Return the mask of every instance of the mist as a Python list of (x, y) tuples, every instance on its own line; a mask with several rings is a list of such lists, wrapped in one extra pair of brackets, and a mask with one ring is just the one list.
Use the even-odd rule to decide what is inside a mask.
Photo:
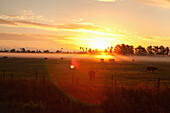
[(168, 56), (131, 56), (115, 55), (108, 55), (104, 54), (100, 55), (81, 54), (71, 54), (55, 53), (0, 53), (0, 58), (3, 58), (3, 56), (6, 56), (10, 58), (41, 58), (58, 59), (62, 58), (69, 59), (83, 59), (96, 60), (100, 61), (100, 59), (104, 59), (107, 63), (108, 59), (114, 59), (116, 61), (130, 61), (134, 60), (135, 62), (138, 61), (155, 62), (170, 62), (170, 58), (169, 54)]

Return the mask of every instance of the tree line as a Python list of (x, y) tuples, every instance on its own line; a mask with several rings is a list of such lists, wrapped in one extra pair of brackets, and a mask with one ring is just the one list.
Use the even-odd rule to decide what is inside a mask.
[[(135, 49), (133, 45), (119, 44), (117, 45), (113, 48), (113, 46), (109, 47), (108, 47), (103, 51), (106, 53), (114, 53), (124, 55), (168, 55), (169, 53), (169, 47), (165, 47), (161, 45), (162, 46), (148, 46), (147, 48), (143, 47), (140, 45), (137, 47)], [(90, 48), (80, 47), (80, 49), (82, 52), (91, 53), (95, 53), (93, 54), (100, 53), (101, 51), (97, 49), (97, 48), (93, 50)]]
[(42, 50), (44, 51), (38, 50), (31, 50), (27, 49), (27, 50), (24, 48), (20, 48), (19, 50), (13, 49), (8, 50), (6, 49), (2, 50), (4, 49), (1, 49), (0, 52), (5, 52), (18, 53), (62, 53), (63, 48), (59, 49), (61, 50), (55, 50), (57, 51), (53, 52), (49, 50)]
[[(140, 45), (138, 47), (134, 48), (135, 47), (131, 45), (131, 46), (123, 44), (119, 45), (120, 44), (116, 45), (113, 51), (114, 53), (119, 54), (125, 55), (129, 54), (144, 55), (168, 55), (169, 53), (169, 47), (165, 47), (161, 45), (162, 46), (148, 46), (147, 48), (143, 47)], [(112, 52), (111, 49), (110, 52)]]
[[(169, 47), (165, 47), (161, 45), (162, 46), (148, 46), (147, 48), (143, 47), (140, 45), (137, 47), (135, 49), (133, 45), (119, 44), (117, 45), (113, 48), (113, 46), (109, 47), (108, 47), (103, 51), (106, 53), (114, 53), (124, 55), (168, 55), (169, 53)], [(52, 52), (48, 50), (42, 50), (44, 51), (38, 50), (27, 50), (24, 48), (20, 48), (19, 50), (13, 49), (8, 50), (4, 49), (3, 51), (1, 48), (0, 52), (4, 52), (19, 53), (65, 53), (61, 51), (64, 49), (62, 47), (60, 50), (56, 50), (55, 52)], [(90, 48), (84, 47), (80, 47), (80, 51), (78, 52), (72, 52), (75, 53), (80, 53), (82, 54), (87, 53), (94, 54), (101, 53), (102, 51), (97, 49), (97, 48), (93, 50)], [(68, 53), (73, 53), (71, 52), (65, 52)]]

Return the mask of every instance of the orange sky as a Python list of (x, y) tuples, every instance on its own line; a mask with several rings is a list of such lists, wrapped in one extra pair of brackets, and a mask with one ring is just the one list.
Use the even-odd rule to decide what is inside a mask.
[(17, 48), (24, 47), (30, 49), (45, 49), (56, 50), (62, 48), (65, 50), (78, 50), (80, 46), (91, 48), (96, 48), (103, 49), (109, 46), (114, 46), (117, 44), (122, 44), (122, 43), (136, 46), (141, 45), (145, 46), (154, 45), (160, 45), (169, 46), (170, 44), (170, 2), (166, 0), (146, 0), (142, 1), (138, 0), (75, 0), (52, 0), (48, 1), (44, 0), (11, 0), (1, 0), (0, 3), (1, 10), (0, 11), (0, 48)]

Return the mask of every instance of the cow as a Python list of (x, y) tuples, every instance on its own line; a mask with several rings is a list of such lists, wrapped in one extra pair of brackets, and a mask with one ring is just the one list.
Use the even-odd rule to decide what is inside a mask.
[(146, 70), (146, 72), (150, 71), (148, 72), (154, 72), (154, 71), (159, 69), (156, 67), (147, 67)]
[(7, 56), (3, 56), (4, 60), (5, 59), (9, 58)]
[(95, 81), (95, 71), (90, 70), (89, 72), (89, 76), (90, 80), (94, 81), (93, 80)]
[(47, 60), (49, 58), (46, 57), (43, 59)]
[(100, 59), (102, 63), (103, 61), (104, 63), (104, 59)]
[(116, 60), (114, 59), (109, 59), (109, 62), (114, 62)]

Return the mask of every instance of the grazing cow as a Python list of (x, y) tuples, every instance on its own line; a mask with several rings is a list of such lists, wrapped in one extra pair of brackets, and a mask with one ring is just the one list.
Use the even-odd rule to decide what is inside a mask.
[(104, 59), (100, 59), (102, 63), (103, 61), (104, 63)]
[(159, 69), (157, 67), (147, 67), (146, 69), (147, 73), (148, 71), (151, 72), (152, 71), (153, 73), (156, 69), (157, 70)]
[(4, 60), (5, 59), (9, 58), (7, 56), (3, 56)]
[(44, 59), (46, 60), (49, 59), (45, 57)]
[(93, 70), (89, 71), (89, 74), (90, 80), (95, 80), (95, 71), (91, 71)]
[(109, 62), (114, 62), (116, 60), (114, 59), (109, 59)]
[(61, 58), (62, 61), (64, 58)]

